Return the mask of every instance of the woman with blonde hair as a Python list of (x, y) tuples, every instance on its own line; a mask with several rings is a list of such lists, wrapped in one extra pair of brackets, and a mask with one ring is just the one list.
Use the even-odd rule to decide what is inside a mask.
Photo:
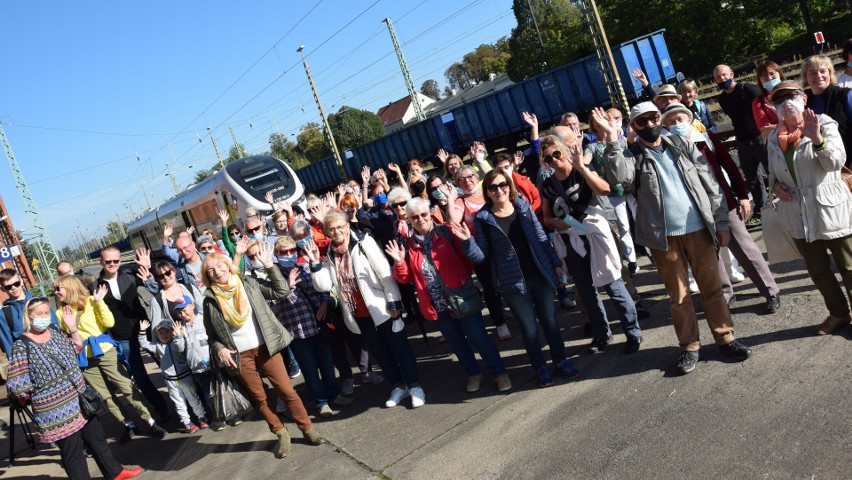
[(267, 301), (287, 298), (290, 289), (280, 270), (273, 262), (273, 251), (261, 241), (257, 256), (271, 282), (270, 287), (251, 277), (240, 278), (238, 269), (227, 256), (216, 254), (207, 255), (202, 265), (202, 279), (207, 288), (205, 292), (204, 309), (204, 324), (212, 352), (227, 369), (228, 373), (236, 377), (248, 390), (258, 410), (266, 421), (270, 429), (278, 438), (277, 456), (281, 459), (290, 453), (291, 445), (289, 433), (268, 403), (264, 384), (259, 375), (260, 371), (268, 378), (278, 394), (285, 402), (294, 420), (306, 439), (312, 444), (319, 445), (324, 440), (313, 428), (304, 405), (293, 387), (282, 357), (277, 354), (288, 345), (293, 338), (281, 324), (268, 306)]
[(77, 277), (66, 275), (56, 279), (54, 283), (54, 294), (61, 310), (56, 313), (64, 331), (68, 333), (78, 350), (78, 364), (83, 372), (83, 377), (99, 394), (112, 414), (125, 425), (125, 431), (121, 439), (122, 443), (129, 441), (138, 433), (138, 428), (125, 408), (116, 399), (107, 384), (108, 379), (117, 392), (124, 395), (138, 415), (149, 424), (151, 435), (161, 439), (165, 436), (166, 432), (163, 428), (156, 424), (151, 414), (152, 408), (132, 382), (124, 364), (118, 361), (117, 349), (118, 343), (109, 335), (108, 330), (114, 326), (114, 316), (104, 301), (108, 287), (104, 285), (99, 286), (91, 296)]
[[(852, 151), (852, 129), (849, 128), (852, 121), (852, 90), (838, 86), (834, 80), (834, 67), (831, 58), (824, 55), (814, 55), (804, 61), (801, 70), (801, 82), (809, 88), (805, 107), (818, 115), (825, 114), (835, 121), (846, 152)], [(850, 158), (848, 154), (845, 166), (850, 167)]]

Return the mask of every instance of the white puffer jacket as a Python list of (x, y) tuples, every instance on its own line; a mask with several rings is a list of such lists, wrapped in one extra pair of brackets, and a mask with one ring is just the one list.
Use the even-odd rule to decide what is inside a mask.
[(778, 128), (771, 134), (768, 143), (768, 158), (770, 187), (777, 182), (783, 182), (789, 189), (791, 200), (778, 202), (778, 216), (793, 237), (811, 242), (817, 240), (827, 240), (844, 237), (852, 234), (852, 194), (841, 178), (840, 171), (846, 160), (846, 153), (838, 129), (838, 123), (826, 115), (820, 115), (820, 130), (826, 142), (826, 147), (819, 151), (814, 151), (813, 141), (806, 137), (802, 138), (794, 153), (793, 160), (796, 182), (789, 171), (785, 156), (778, 142)]
[[(355, 235), (351, 233), (350, 244), (350, 253), (358, 287), (376, 327), (391, 318), (391, 310), (400, 308), (399, 304), (401, 297), (398, 286), (393, 277), (391, 268), (381, 249), (372, 237), (368, 235), (359, 241)], [(333, 257), (333, 249), (329, 248), (328, 257), (323, 261), (321, 269), (317, 271), (312, 271), (312, 279), (314, 288), (320, 292), (329, 292), (334, 288), (340, 291), (338, 274)], [(360, 330), (348, 307), (344, 305), (341, 309), (346, 326), (354, 333), (361, 334)]]

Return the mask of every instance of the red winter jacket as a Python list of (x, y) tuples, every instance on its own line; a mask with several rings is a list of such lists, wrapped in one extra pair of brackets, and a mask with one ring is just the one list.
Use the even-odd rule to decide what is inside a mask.
[[(470, 280), (473, 269), (473, 264), (462, 251), (462, 243), (450, 232), (449, 228), (443, 225), (435, 225), (432, 234), (432, 240), (431, 257), (441, 278), (448, 288), (452, 289), (461, 287)], [(404, 262), (394, 264), (393, 274), (398, 283), (414, 283), (417, 292), (418, 300), (423, 317), (428, 320), (437, 320), (437, 313), (434, 309), (431, 298), (427, 289), (422, 271), (423, 255), (423, 246), (413, 235), (409, 240), (407, 257)]]
[(529, 203), (537, 217), (541, 220), (543, 215), (541, 203), (540, 194), (534, 183), (526, 177), (516, 172), (513, 172), (512, 179), (515, 184), (518, 194), (524, 198)]

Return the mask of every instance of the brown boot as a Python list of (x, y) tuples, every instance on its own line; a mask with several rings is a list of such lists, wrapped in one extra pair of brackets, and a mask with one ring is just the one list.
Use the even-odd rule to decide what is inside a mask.
[(832, 315), (828, 316), (822, 324), (817, 327), (816, 332), (817, 335), (825, 335), (830, 334), (843, 327), (852, 323), (852, 317), (848, 314), (842, 317), (837, 317)]
[(291, 449), (291, 440), (289, 434), (285, 426), (279, 430), (275, 432), (278, 438), (278, 449), (276, 453), (278, 458), (284, 458), (290, 453)]
[(318, 445), (322, 444), (324, 440), (322, 436), (318, 433), (312, 427), (308, 430), (303, 432), (304, 438), (314, 445)]

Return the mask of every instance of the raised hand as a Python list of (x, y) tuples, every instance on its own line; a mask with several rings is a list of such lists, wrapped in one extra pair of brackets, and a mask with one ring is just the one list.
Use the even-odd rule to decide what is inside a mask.
[(173, 334), (175, 337), (179, 337), (183, 336), (184, 332), (184, 328), (181, 322), (177, 321), (173, 323)]
[(819, 121), (819, 115), (810, 109), (805, 109), (803, 113), (804, 125), (802, 128), (802, 134), (811, 139), (815, 146), (822, 144), (824, 140), (820, 130)]
[(515, 165), (521, 165), (523, 162), (525, 157), (523, 151), (519, 151), (521, 150), (515, 152), (514, 157), (514, 161)]
[(613, 126), (611, 122), (611, 115), (606, 112), (603, 108), (597, 107), (590, 112), (591, 117), (596, 123), (598, 127), (598, 130), (602, 132), (607, 141), (618, 141), (618, 136), (617, 127)]
[(439, 149), (436, 155), (437, 157), (441, 162), (441, 163), (445, 165), (448, 159), (449, 155), (444, 149)]
[(523, 111), (522, 116), (522, 117), (525, 123), (526, 123), (531, 127), (536, 127), (538, 126), (538, 122), (537, 117), (534, 113), (524, 112)]
[(153, 276), (150, 271), (150, 270), (147, 266), (140, 264), (137, 270), (136, 275), (140, 280), (144, 282), (148, 280)]
[(145, 319), (141, 320), (140, 321), (140, 332), (142, 332), (147, 331), (147, 330), (151, 325), (149, 320)]
[(376, 171), (376, 178), (382, 180), (386, 180), (386, 174), (384, 170), (384, 169), (381, 168)]
[(290, 288), (296, 287), (301, 281), (300, 274), (300, 269), (297, 267), (293, 267), (289, 273), (288, 280)]
[(648, 85), (649, 83), (645, 74), (641, 69), (637, 68), (635, 68), (632, 72), (633, 77), (637, 79), (643, 86), (643, 87)]
[(388, 165), (388, 170), (392, 171), (401, 177), (402, 175), (399, 165), (391, 161)]
[(581, 172), (586, 168), (583, 159), (584, 155), (581, 147), (580, 142), (576, 142), (573, 146), (570, 147), (570, 158), (573, 168), (577, 169)]
[(144, 247), (139, 248), (135, 249), (135, 262), (141, 267), (145, 267), (150, 271), (151, 265), (150, 251)]
[(366, 187), (369, 183), (369, 182), (371, 175), (370, 167), (365, 165), (362, 169), (361, 174), (362, 182), (362, 186)]
[(195, 230), (195, 226), (189, 226), (191, 227), (187, 228), (185, 232), (181, 232), (191, 237), (191, 236)]
[(320, 259), (320, 255), (318, 247), (312, 238), (306, 242), (305, 247), (303, 251), (305, 255), (309, 260), (311, 264), (319, 263)]
[(273, 249), (265, 242), (260, 242), (259, 247), (257, 258), (260, 260), (264, 267), (268, 269), (274, 265), (273, 258)]
[(226, 226), (229, 219), (230, 218), (228, 213), (226, 209), (218, 209), (217, 211), (217, 215), (220, 220), (221, 224), (224, 226)]
[(274, 202), (273, 195), (271, 191), (269, 191), (265, 193), (264, 197), (265, 201), (271, 204), (275, 203)]
[(62, 322), (70, 332), (76, 331), (78, 326), (77, 323), (77, 319), (73, 311), (71, 306), (66, 304), (62, 308)]
[(392, 240), (385, 246), (385, 252), (393, 259), (395, 263), (402, 263), (405, 258), (405, 250), (403, 246), (399, 245), (396, 240)]
[(174, 227), (172, 223), (167, 223), (163, 228), (163, 234), (164, 240), (165, 240), (169, 239), (172, 235), (174, 231)]
[(100, 284), (95, 290), (93, 294), (94, 299), (97, 301), (102, 301), (105, 297), (108, 291), (108, 288), (106, 284)]
[(346, 187), (343, 183), (337, 185), (337, 192), (338, 198), (342, 198), (347, 192), (346, 191)]
[(235, 245), (235, 255), (238, 254), (242, 255), (247, 251), (249, 240), (248, 236), (242, 236), (239, 241)]
[(458, 223), (454, 222), (451, 222), (448, 224), (452, 232), (459, 240), (463, 241), (467, 240), (471, 237), (471, 233), (465, 222)]

